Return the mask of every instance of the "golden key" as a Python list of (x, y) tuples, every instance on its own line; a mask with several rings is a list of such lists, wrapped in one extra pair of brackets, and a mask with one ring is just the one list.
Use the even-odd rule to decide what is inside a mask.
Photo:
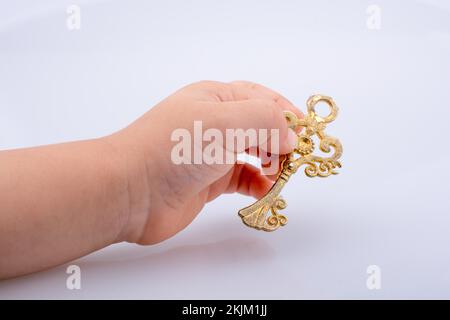
[[(281, 190), (285, 186), (291, 175), (295, 173), (302, 165), (305, 165), (304, 173), (309, 177), (327, 177), (338, 173), (334, 170), (341, 167), (341, 163), (337, 160), (341, 157), (343, 149), (340, 141), (336, 138), (326, 135), (324, 131), (328, 123), (332, 122), (337, 116), (338, 108), (332, 98), (324, 95), (313, 95), (307, 101), (307, 113), (303, 119), (299, 119), (291, 112), (285, 110), (285, 116), (289, 127), (297, 132), (300, 128), (304, 129), (298, 135), (298, 141), (297, 146), (292, 153), (282, 157), (280, 164), (281, 169), (275, 183), (265, 196), (248, 207), (239, 210), (239, 215), (247, 226), (260, 230), (269, 231), (273, 231), (287, 223), (287, 217), (278, 212), (287, 207), (286, 201), (280, 195)], [(324, 102), (329, 106), (330, 112), (326, 117), (321, 117), (315, 112), (315, 107), (318, 102)], [(319, 147), (322, 152), (330, 153), (332, 148), (335, 151), (328, 157), (323, 157), (312, 154), (315, 149), (315, 145), (313, 139), (314, 134), (319, 140)]]

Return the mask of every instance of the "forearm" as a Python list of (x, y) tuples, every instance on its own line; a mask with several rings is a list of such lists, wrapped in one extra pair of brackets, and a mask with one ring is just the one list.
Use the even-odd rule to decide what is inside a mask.
[(69, 261), (120, 240), (130, 212), (129, 188), (126, 165), (118, 150), (105, 139), (91, 140), (48, 146), (0, 152), (0, 278), (11, 277), (43, 269)]

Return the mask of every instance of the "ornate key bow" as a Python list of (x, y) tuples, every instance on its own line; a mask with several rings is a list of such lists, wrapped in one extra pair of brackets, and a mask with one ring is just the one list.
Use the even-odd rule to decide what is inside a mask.
[[(291, 112), (285, 110), (285, 115), (289, 128), (298, 131), (299, 127), (303, 129), (298, 136), (297, 146), (293, 152), (281, 158), (280, 168), (281, 168), (275, 183), (265, 196), (248, 207), (239, 210), (239, 215), (247, 226), (260, 230), (269, 231), (273, 231), (286, 224), (288, 219), (278, 211), (287, 207), (286, 201), (280, 196), (280, 192), (291, 176), (303, 165), (305, 165), (304, 173), (309, 177), (327, 177), (338, 173), (334, 170), (341, 167), (341, 163), (337, 160), (342, 156), (342, 146), (338, 139), (325, 134), (326, 125), (334, 120), (337, 116), (338, 108), (332, 98), (324, 95), (313, 95), (307, 101), (307, 113), (303, 119), (299, 119)], [(315, 107), (318, 102), (324, 102), (329, 106), (330, 112), (326, 117), (321, 117), (315, 112)], [(328, 157), (321, 157), (313, 154), (315, 147), (313, 139), (314, 134), (319, 140), (319, 147), (322, 152), (330, 153), (332, 148), (335, 151)]]

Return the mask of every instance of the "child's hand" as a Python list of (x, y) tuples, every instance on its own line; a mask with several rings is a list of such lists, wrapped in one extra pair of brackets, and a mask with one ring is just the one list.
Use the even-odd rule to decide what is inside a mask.
[[(119, 239), (144, 244), (156, 243), (168, 238), (186, 227), (195, 217), (206, 203), (225, 193), (237, 192), (259, 198), (268, 191), (273, 183), (271, 179), (249, 164), (222, 163), (218, 164), (176, 164), (171, 159), (172, 149), (179, 142), (170, 140), (175, 129), (186, 128), (194, 140), (194, 121), (202, 121), (202, 133), (211, 127), (220, 130), (224, 138), (223, 145), (224, 154), (228, 151), (225, 147), (225, 129), (267, 129), (270, 135), (270, 129), (279, 129), (279, 150), (278, 154), (285, 154), (292, 151), (296, 141), (296, 135), (287, 126), (282, 110), (289, 110), (301, 117), (301, 112), (287, 100), (277, 93), (260, 85), (244, 81), (227, 83), (204, 81), (187, 86), (161, 102), (129, 127), (108, 138), (115, 147), (126, 156), (129, 184), (130, 209), (126, 224)], [(267, 149), (271, 144), (264, 141), (247, 141), (246, 149)], [(191, 152), (191, 157), (205, 147), (205, 143)]]
[[(296, 135), (288, 128), (282, 110), (289, 110), (301, 116), (300, 112), (289, 102), (278, 94), (262, 86), (244, 82), (225, 83), (211, 82), (201, 82), (187, 86), (160, 103), (128, 127), (112, 135), (98, 139), (0, 152), (0, 278), (11, 277), (44, 269), (69, 261), (116, 242), (125, 241), (147, 244), (159, 242), (172, 236), (190, 223), (206, 203), (223, 193), (238, 192), (258, 197), (262, 196), (272, 185), (270, 178), (261, 174), (259, 170), (249, 165), (231, 163), (227, 164), (175, 164), (171, 156), (174, 146), (178, 143), (170, 138), (176, 129), (185, 128), (192, 131), (195, 121), (202, 121), (203, 132), (213, 127), (224, 134), (226, 129), (279, 129), (279, 138), (273, 135), (268, 139), (279, 143), (279, 154), (291, 152), (296, 142)], [(252, 140), (235, 152), (251, 149), (277, 151), (263, 139), (258, 141), (259, 145)]]

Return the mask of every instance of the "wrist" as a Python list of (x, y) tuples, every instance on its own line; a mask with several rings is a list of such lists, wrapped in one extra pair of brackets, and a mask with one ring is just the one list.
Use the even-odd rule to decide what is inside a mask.
[(114, 242), (118, 243), (123, 241), (136, 243), (142, 235), (145, 227), (150, 209), (151, 201), (151, 188), (149, 184), (149, 175), (151, 175), (151, 168), (148, 167), (146, 160), (148, 156), (147, 151), (142, 146), (137, 138), (133, 138), (126, 129), (103, 138), (112, 148), (114, 155), (120, 169), (118, 171), (122, 178), (123, 184), (122, 189), (127, 200), (123, 204), (120, 210), (121, 214), (117, 217), (120, 230)]

